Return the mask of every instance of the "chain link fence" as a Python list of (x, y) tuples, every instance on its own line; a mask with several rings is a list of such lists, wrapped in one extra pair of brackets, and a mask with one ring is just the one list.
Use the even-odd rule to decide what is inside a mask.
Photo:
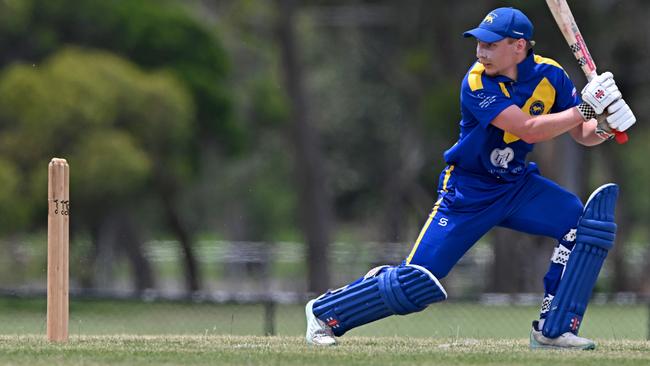
[[(298, 243), (271, 243), (208, 241), (200, 242), (197, 249), (205, 289), (188, 295), (183, 286), (182, 259), (174, 242), (157, 241), (148, 243), (146, 254), (157, 275), (156, 288), (136, 293), (130, 284), (130, 272), (118, 255), (111, 264), (110, 279), (100, 288), (82, 288), (73, 270), (81, 264), (71, 264), (70, 335), (111, 334), (212, 334), (300, 336), (305, 331), (304, 303), (315, 294), (306, 293), (304, 246)], [(528, 336), (531, 321), (537, 317), (542, 296), (541, 279), (539, 292), (509, 294), (484, 292), (493, 260), (492, 246), (480, 242), (461, 261), (443, 282), (451, 297), (448, 301), (432, 305), (422, 312), (405, 316), (396, 316), (352, 330), (350, 335), (464, 338), (520, 338)], [(45, 334), (45, 256), (38, 249), (42, 242), (3, 245), (0, 263), (0, 334)], [(645, 339), (650, 337), (650, 308), (645, 298), (638, 293), (618, 293), (596, 292), (589, 307), (581, 331), (586, 336), (604, 339)], [(408, 245), (396, 243), (366, 243), (353, 245), (338, 242), (332, 249), (332, 284), (336, 287), (349, 283), (375, 265), (400, 262), (404, 253), (408, 251)], [(600, 280), (607, 281), (610, 274), (606, 266)], [(15, 245), (21, 248), (17, 258)], [(98, 267), (110, 265), (97, 262)], [(105, 274), (106, 268), (97, 268)]]

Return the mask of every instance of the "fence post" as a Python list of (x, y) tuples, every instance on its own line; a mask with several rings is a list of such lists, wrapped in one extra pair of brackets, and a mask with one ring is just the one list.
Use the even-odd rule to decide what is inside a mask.
[(269, 296), (264, 302), (264, 334), (267, 336), (271, 336), (275, 335), (275, 304), (274, 300)]

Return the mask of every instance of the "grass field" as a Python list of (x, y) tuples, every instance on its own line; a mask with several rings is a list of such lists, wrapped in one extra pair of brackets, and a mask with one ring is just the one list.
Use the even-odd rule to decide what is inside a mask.
[(600, 341), (596, 351), (529, 351), (526, 339), (504, 340), (448, 339), (435, 339), (396, 337), (373, 338), (361, 337), (347, 337), (337, 346), (324, 349), (306, 346), (302, 337), (216, 336), (73, 336), (68, 344), (49, 344), (40, 336), (0, 336), (0, 365), (24, 365), (37, 366), (66, 365), (70, 366), (85, 365), (299, 365), (523, 365), (531, 366), (566, 365), (650, 365), (650, 343), (646, 341)]
[[(70, 302), (70, 334), (74, 336), (127, 334), (138, 335), (265, 335), (264, 320), (264, 307), (260, 305), (211, 304), (206, 303), (79, 300), (72, 298)], [(528, 335), (531, 320), (538, 316), (537, 306), (490, 306), (473, 303), (460, 303), (446, 302), (431, 306), (422, 312), (406, 316), (392, 317), (352, 330), (348, 335), (355, 336), (433, 338), (520, 339)], [(592, 304), (588, 310), (580, 333), (590, 337), (615, 340), (626, 339), (645, 340), (648, 334), (648, 308), (642, 305), (604, 305)], [(46, 305), (44, 299), (0, 298), (0, 335), (45, 334), (45, 321)], [(275, 310), (275, 334), (281, 336), (299, 336), (303, 334), (305, 325), (303, 305), (278, 305)]]
[(71, 299), (70, 316), (70, 341), (66, 344), (50, 344), (45, 341), (45, 300), (39, 298), (0, 298), (0, 365), (306, 365), (545, 365), (567, 364), (576, 365), (650, 365), (650, 342), (646, 341), (648, 314), (647, 307), (640, 305), (620, 306), (595, 304), (589, 308), (588, 317), (580, 334), (597, 339), (597, 351), (529, 351), (527, 339), (530, 321), (537, 315), (537, 307), (521, 306), (489, 306), (473, 303), (442, 303), (406, 317), (392, 317), (350, 331), (336, 347), (324, 349), (306, 346), (303, 338), (305, 322), (303, 305), (277, 305), (275, 312), (275, 336), (264, 337), (264, 307), (260, 305), (230, 305), (205, 303), (116, 301)]

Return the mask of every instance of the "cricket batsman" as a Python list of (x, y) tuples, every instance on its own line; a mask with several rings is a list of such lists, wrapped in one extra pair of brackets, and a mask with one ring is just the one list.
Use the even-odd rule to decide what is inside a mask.
[(597, 76), (578, 93), (568, 75), (557, 62), (534, 53), (533, 26), (525, 14), (515, 8), (499, 8), (489, 12), (477, 27), (466, 32), (463, 36), (476, 38), (476, 60), (462, 80), (460, 133), (458, 141), (443, 154), (447, 165), (440, 175), (437, 200), (410, 253), (399, 266), (385, 265), (374, 268), (361, 278), (342, 288), (328, 292), (306, 303), (307, 326), (306, 341), (315, 345), (334, 345), (337, 337), (356, 327), (395, 314), (403, 315), (424, 310), (429, 304), (447, 299), (447, 293), (439, 281), (480, 238), (496, 225), (531, 234), (551, 237), (558, 240), (544, 282), (545, 291), (539, 319), (532, 322), (530, 348), (558, 348), (595, 349), (593, 340), (578, 336), (579, 328), (602, 264), (615, 239), (614, 209), (619, 188), (614, 184), (603, 185), (594, 192), (584, 206), (577, 196), (541, 175), (535, 163), (525, 161), (536, 142), (547, 141), (567, 132), (578, 144), (593, 146), (612, 139), (614, 131), (624, 132), (636, 122), (636, 118), (622, 96), (611, 72), (606, 72)]

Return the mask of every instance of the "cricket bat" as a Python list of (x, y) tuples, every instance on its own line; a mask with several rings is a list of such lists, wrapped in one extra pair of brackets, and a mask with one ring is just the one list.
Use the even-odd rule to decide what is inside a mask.
[[(588, 81), (590, 81), (597, 76), (596, 66), (594, 61), (579, 30), (569, 6), (566, 0), (545, 0), (548, 6), (563, 35)], [(627, 133), (614, 130), (616, 142), (622, 145), (628, 141)]]

